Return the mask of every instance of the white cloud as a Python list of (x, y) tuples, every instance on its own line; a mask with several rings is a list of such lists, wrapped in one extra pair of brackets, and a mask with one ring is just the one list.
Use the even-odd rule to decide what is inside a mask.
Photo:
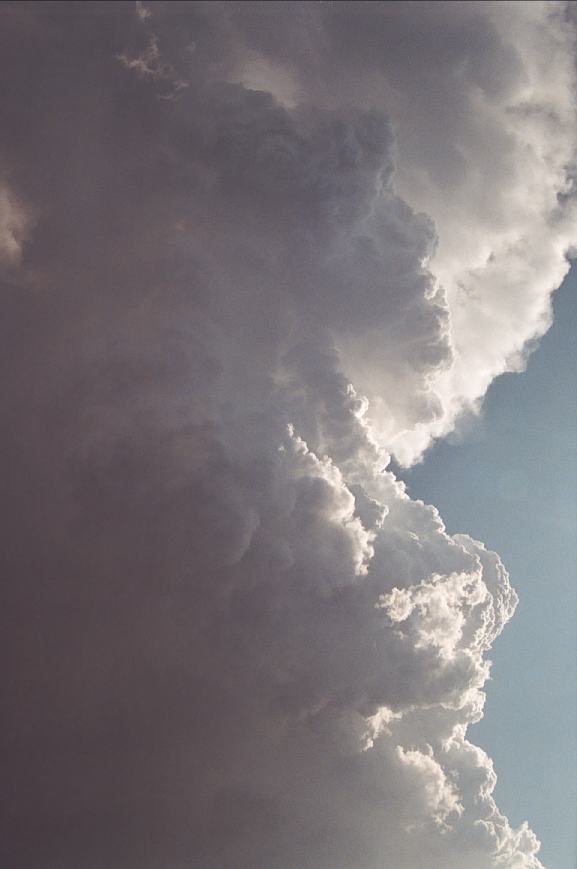
[[(446, 334), (453, 351), (450, 365), (445, 356), (430, 355), (427, 370), (408, 372), (391, 363), (390, 335), (379, 322), (366, 335), (338, 338), (348, 371), (359, 388), (371, 396), (371, 417), (402, 463), (415, 461), (433, 438), (450, 432), (462, 412), (475, 409), (492, 380), (502, 372), (520, 370), (534, 342), (550, 326), (550, 296), (568, 271), (567, 254), (573, 248), (577, 231), (572, 179), (576, 138), (574, 49), (575, 37), (565, 3), (420, 3), (418, 15), (410, 4), (302, 4), (297, 12), (274, 9), (285, 38), (280, 45), (267, 28), (268, 17), (257, 14), (254, 5), (236, 15), (235, 23), (248, 49), (275, 68), (269, 84), (276, 94), (276, 79), (297, 98), (335, 109), (350, 102), (385, 110), (393, 119), (398, 139), (396, 188), (412, 207), (433, 217), (438, 240), (437, 250), (422, 254), (445, 296), (450, 316)], [(243, 78), (245, 55), (239, 55), (233, 75)], [(402, 403), (395, 391), (407, 397)]]

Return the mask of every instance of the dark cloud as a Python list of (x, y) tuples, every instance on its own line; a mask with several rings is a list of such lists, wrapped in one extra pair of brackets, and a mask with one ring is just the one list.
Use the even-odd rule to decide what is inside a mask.
[[(466, 725), (480, 716), (488, 667), (484, 654), (513, 611), (517, 600), (498, 557), (467, 537), (449, 538), (435, 510), (410, 499), (386, 467), (391, 446), (412, 459), (467, 395), (431, 386), (455, 367), (455, 309), (432, 271), (437, 255), (446, 275), (452, 250), (402, 189), (403, 166), (422, 171), (415, 144), (424, 131), (445, 121), (432, 104), (397, 113), (428, 67), (435, 104), (456, 91), (455, 79), (499, 102), (522, 78), (521, 61), (502, 35), (496, 11), (431, 4), (306, 4), (5, 4), (0, 8), (3, 74), (0, 220), (2, 392), (7, 423), (0, 438), (4, 530), (2, 631), (6, 644), (5, 774), (7, 832), (0, 847), (10, 869), (191, 869), (375, 869), (379, 866), (476, 869), (538, 867), (536, 837), (525, 827), (513, 831), (494, 803), (491, 761), (466, 740)], [(461, 194), (431, 137), (427, 169), (461, 206)], [(463, 128), (460, 96), (444, 129), (458, 151)], [(422, 55), (421, 77), (412, 62)]]

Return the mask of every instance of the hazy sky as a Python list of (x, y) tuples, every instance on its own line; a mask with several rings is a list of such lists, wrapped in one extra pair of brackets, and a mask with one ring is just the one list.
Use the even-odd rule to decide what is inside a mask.
[[(542, 766), (542, 789), (563, 760), (557, 752), (543, 765), (546, 704), (559, 750), (573, 756), (568, 742), (571, 622), (564, 613), (575, 603), (562, 553), (574, 524), (574, 508), (551, 487), (566, 448), (568, 391), (546, 386), (561, 360), (550, 354), (541, 378), (521, 373), (509, 400), (500, 380), (489, 394), (484, 429), (472, 422), (495, 378), (521, 370), (552, 322), (551, 296), (566, 276), (577, 233), (574, 172), (577, 137), (574, 8), (562, 2), (0, 3), (0, 295), (0, 390), (6, 423), (0, 434), (4, 661), (6, 697), (2, 864), (14, 869), (410, 869), (556, 869), (551, 813), (526, 797), (518, 768)], [(560, 830), (571, 796), (560, 784), (550, 793)], [(487, 724), (480, 725), (491, 658), (498, 662)], [(539, 834), (549, 841), (540, 860)]]

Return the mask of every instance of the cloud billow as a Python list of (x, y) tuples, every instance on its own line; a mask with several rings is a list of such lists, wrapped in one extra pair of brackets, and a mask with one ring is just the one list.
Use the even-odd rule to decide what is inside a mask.
[[(252, 3), (3, 4), (1, 64), (12, 86), (2, 102), (0, 228), (2, 391), (9, 424), (1, 435), (5, 533), (3, 630), (11, 664), (6, 773), (10, 791), (2, 859), (14, 869), (192, 869), (447, 869), (539, 869), (538, 841), (526, 824), (514, 830), (495, 805), (492, 761), (466, 738), (467, 725), (482, 716), (488, 650), (518, 603), (499, 557), (465, 535), (449, 536), (436, 510), (412, 499), (387, 468), (391, 454), (408, 464), (477, 404), (494, 376), (521, 365), (526, 347), (548, 324), (549, 295), (563, 277), (574, 219), (567, 171), (574, 148), (572, 46), (561, 5), (455, 4), (264, 4)], [(543, 45), (557, 46), (549, 69), (540, 62)]]

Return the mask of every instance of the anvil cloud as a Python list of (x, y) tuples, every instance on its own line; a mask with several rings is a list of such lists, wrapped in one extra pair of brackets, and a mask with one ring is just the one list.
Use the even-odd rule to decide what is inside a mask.
[(574, 32), (561, 3), (2, 3), (0, 64), (7, 87), (0, 106), (1, 391), (8, 424), (1, 433), (4, 605), (1, 616), (11, 664), (6, 774), (10, 792), (2, 860), (13, 869), (459, 869), (539, 869), (538, 840), (526, 824), (514, 830), (492, 799), (495, 776), (490, 758), (467, 740), (467, 726), (481, 717), (490, 646), (513, 613), (518, 600), (499, 557), (465, 535), (449, 536), (436, 509), (411, 499), (388, 467), (391, 456), (408, 465), (476, 408), (494, 376), (518, 369), (550, 321), (550, 296), (564, 276), (574, 233)]

